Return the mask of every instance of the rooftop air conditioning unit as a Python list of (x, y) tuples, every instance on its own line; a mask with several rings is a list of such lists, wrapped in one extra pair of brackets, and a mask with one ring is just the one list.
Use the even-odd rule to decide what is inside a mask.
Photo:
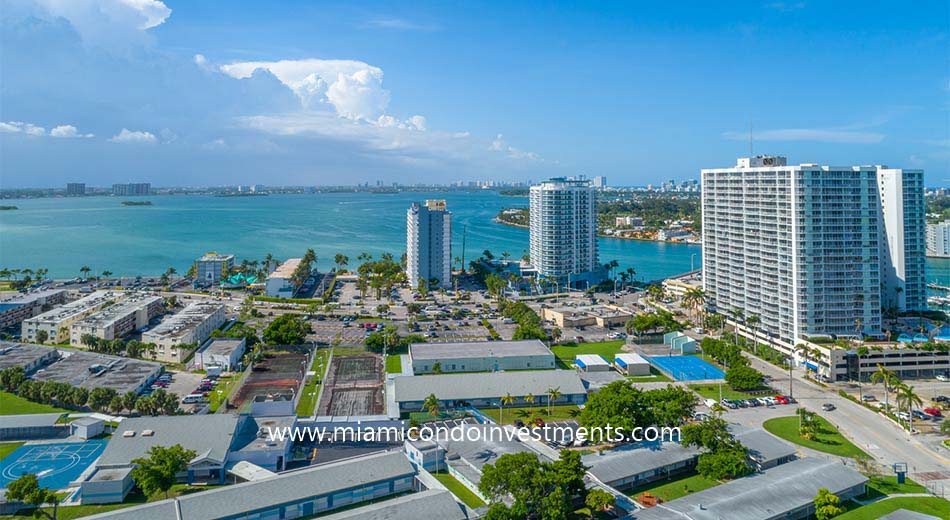
[(148, 429), (141, 431), (141, 436), (146, 437), (150, 437), (154, 435), (154, 431), (149, 429)]
[(124, 431), (123, 433), (123, 437), (128, 438), (134, 437), (135, 435), (135, 431)]

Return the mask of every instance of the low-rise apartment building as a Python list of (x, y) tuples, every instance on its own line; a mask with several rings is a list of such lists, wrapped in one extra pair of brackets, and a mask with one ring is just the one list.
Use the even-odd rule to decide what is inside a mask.
[(130, 333), (147, 325), (151, 319), (161, 314), (164, 310), (164, 299), (159, 296), (132, 296), (72, 324), (70, 336), (70, 344), (75, 347), (83, 347), (82, 338), (88, 334), (103, 340), (112, 340), (121, 338)]
[(302, 260), (301, 258), (292, 258), (285, 261), (266, 278), (265, 285), (265, 293), (267, 297), (286, 298), (292, 298), (297, 288), (297, 285), (293, 278), (294, 273), (300, 264)]
[(195, 265), (196, 275), (196, 284), (216, 285), (224, 278), (223, 274), (233, 269), (235, 256), (230, 254), (219, 254), (215, 252), (208, 252), (196, 261)]
[(559, 327), (599, 326), (608, 328), (615, 327), (621, 327), (629, 320), (633, 318), (633, 313), (618, 306), (606, 305), (599, 305), (595, 306), (546, 308), (541, 309), (541, 319), (553, 321)]
[(22, 321), (21, 337), (24, 342), (31, 343), (41, 343), (38, 338), (41, 332), (46, 332), (46, 342), (61, 344), (69, 342), (72, 324), (91, 315), (123, 298), (121, 293), (106, 291), (97, 291), (85, 297)]
[[(225, 305), (211, 302), (198, 302), (190, 304), (179, 312), (167, 318), (150, 330), (142, 334), (142, 342), (147, 343), (154, 343), (157, 347), (157, 359), (161, 361), (181, 363), (191, 350), (208, 339), (213, 331), (221, 326), (226, 320)], [(181, 346), (193, 346), (188, 349)]]
[(0, 329), (5, 329), (16, 325), (27, 319), (38, 315), (51, 309), (51, 307), (65, 302), (66, 291), (62, 289), (51, 289), (22, 294), (0, 301)]

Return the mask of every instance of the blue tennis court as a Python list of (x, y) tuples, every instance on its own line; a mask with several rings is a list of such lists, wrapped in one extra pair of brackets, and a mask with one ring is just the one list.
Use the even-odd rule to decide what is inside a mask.
[(84, 442), (24, 445), (11, 453), (0, 462), (0, 488), (4, 487), (24, 474), (32, 473), (37, 475), (41, 486), (56, 490), (65, 488), (83, 472), (104, 450), (107, 440), (91, 440)]
[(678, 381), (712, 380), (724, 378), (724, 372), (715, 366), (705, 361), (698, 356), (684, 355), (682, 356), (667, 356), (645, 357), (647, 361), (668, 376)]

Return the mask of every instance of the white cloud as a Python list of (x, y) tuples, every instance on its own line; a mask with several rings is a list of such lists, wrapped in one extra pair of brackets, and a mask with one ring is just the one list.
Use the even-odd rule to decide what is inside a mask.
[(123, 4), (137, 11), (145, 20), (139, 25), (139, 29), (145, 30), (162, 24), (171, 15), (171, 10), (161, 0), (118, 0)]
[(360, 61), (348, 60), (334, 60), (306, 59), (304, 60), (284, 60), (273, 62), (238, 62), (220, 66), (223, 72), (235, 78), (249, 78), (257, 68), (268, 70), (299, 97), (305, 108), (320, 109), (322, 104), (326, 107), (332, 107), (338, 115), (355, 120), (375, 121), (384, 114), (391, 98), (389, 91), (382, 88), (383, 70)]
[(143, 32), (162, 24), (171, 14), (171, 10), (161, 0), (32, 0), (53, 16), (64, 18), (75, 28), (85, 42), (110, 47), (131, 41), (141, 40)]
[(369, 21), (365, 25), (366, 27), (407, 31), (421, 31), (426, 32), (437, 31), (441, 29), (438, 25), (432, 25), (415, 23), (404, 19), (396, 18), (387, 18), (385, 19), (377, 19)]
[(9, 133), (22, 133), (31, 136), (42, 136), (46, 135), (45, 128), (29, 123), (17, 121), (11, 121), (9, 122), (0, 122), (0, 132)]
[[(831, 128), (833, 129), (778, 129), (753, 132), (753, 139), (759, 141), (806, 141), (832, 143), (865, 144), (873, 144), (882, 142), (885, 137), (883, 133)], [(749, 140), (749, 133), (729, 131), (722, 134), (723, 139), (745, 141)]]
[(511, 146), (506, 143), (502, 134), (497, 134), (495, 138), (488, 147), (489, 150), (495, 152), (502, 152), (512, 159), (517, 159), (536, 160), (540, 159), (538, 155), (532, 152), (527, 152)]
[(50, 132), (50, 136), (56, 138), (90, 138), (94, 137), (94, 134), (81, 134), (75, 126), (69, 125), (61, 125), (53, 128)]
[(146, 131), (131, 131), (125, 128), (123, 128), (120, 133), (112, 137), (110, 141), (117, 143), (148, 144), (153, 144), (158, 141), (155, 135)]

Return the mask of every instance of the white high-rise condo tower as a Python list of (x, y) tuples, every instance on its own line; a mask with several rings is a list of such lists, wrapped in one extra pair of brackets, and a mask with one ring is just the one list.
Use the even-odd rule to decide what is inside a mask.
[(790, 353), (799, 339), (816, 336), (839, 335), (881, 335), (881, 308), (898, 293), (901, 298), (899, 308), (923, 308), (924, 271), (922, 172), (871, 166), (832, 167), (813, 164), (787, 165), (785, 157), (759, 156), (739, 159), (736, 168), (702, 169), (703, 282), (708, 308), (740, 324), (753, 315), (759, 317), (759, 324), (746, 330)]
[(420, 281), (427, 281), (432, 286), (448, 287), (451, 282), (451, 212), (447, 211), (445, 200), (426, 200), (425, 205), (413, 203), (407, 211), (407, 276), (413, 289), (418, 287)]
[(600, 282), (603, 278), (603, 269), (598, 260), (596, 196), (590, 181), (561, 178), (555, 178), (530, 187), (530, 261), (541, 276), (552, 280), (559, 284), (569, 284), (574, 287), (586, 288)]

